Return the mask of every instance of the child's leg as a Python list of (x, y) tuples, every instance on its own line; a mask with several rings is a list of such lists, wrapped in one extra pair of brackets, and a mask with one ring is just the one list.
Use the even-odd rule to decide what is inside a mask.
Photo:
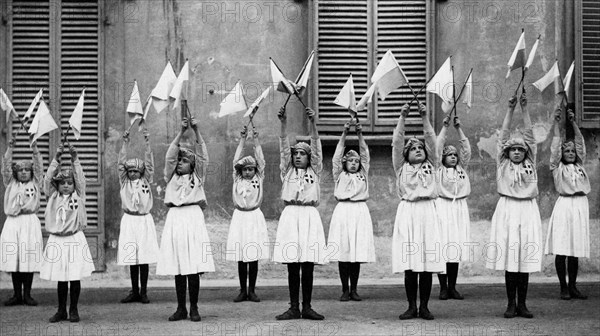
[(11, 275), (12, 282), (13, 288), (14, 293), (12, 297), (6, 301), (4, 303), (5, 306), (11, 306), (18, 305), (22, 304), (22, 280), (21, 273), (19, 272), (12, 272)]
[(360, 301), (362, 300), (358, 294), (357, 293), (357, 287), (360, 271), (360, 263), (356, 262), (352, 263), (350, 263), (350, 298), (354, 301)]
[(302, 270), (302, 274), (301, 278), (302, 284), (303, 307), (302, 312), (302, 319), (320, 320), (324, 320), (324, 316), (319, 314), (312, 309), (311, 306), (313, 284), (314, 262), (305, 262), (301, 264)]
[(448, 298), (448, 266), (449, 264), (447, 262), (446, 267), (446, 274), (439, 273), (437, 274), (440, 286), (440, 290), (439, 299), (442, 300), (447, 300)]
[(571, 298), (580, 299), (587, 299), (587, 296), (579, 292), (576, 287), (576, 283), (578, 272), (578, 258), (569, 256), (568, 259), (568, 263), (569, 285), (569, 291)]
[(433, 320), (434, 316), (430, 312), (428, 309), (428, 302), (430, 297), (432, 285), (432, 272), (419, 272), (419, 297), (420, 301), (419, 314), (420, 317), (427, 320)]
[(66, 307), (67, 298), (68, 294), (68, 281), (60, 281), (57, 283), (58, 305), (58, 310), (49, 320), (50, 323), (53, 323), (68, 319)]
[(184, 275), (175, 275), (175, 283), (177, 299), (177, 303), (178, 303), (176, 312), (169, 317), (169, 321), (176, 321), (188, 318), (187, 317), (186, 300), (186, 295), (187, 277)]
[(418, 285), (418, 274), (410, 270), (406, 270), (404, 274), (404, 283), (405, 287), (406, 295), (409, 305), (407, 311), (400, 315), (399, 319), (403, 320), (410, 319), (417, 317), (418, 313), (416, 304)]
[(248, 294), (248, 299), (251, 301), (256, 302), (260, 302), (260, 300), (256, 294), (255, 293), (255, 289), (258, 271), (258, 261), (248, 262), (249, 283)]
[(285, 312), (281, 314), (276, 316), (276, 319), (279, 320), (300, 319), (301, 315), (299, 308), (299, 300), (300, 278), (300, 263), (287, 263), (288, 275), (288, 284), (290, 299), (290, 303), (291, 307)]
[(504, 314), (504, 318), (512, 318), (516, 316), (516, 302), (515, 302), (518, 283), (518, 273), (513, 272), (505, 271), (505, 283), (507, 295), (508, 303), (507, 308)]
[(448, 297), (454, 299), (461, 300), (465, 298), (455, 289), (458, 275), (459, 263), (447, 263), (446, 266), (447, 266), (448, 282)]
[(241, 302), (247, 300), (247, 274), (248, 276), (247, 268), (248, 264), (242, 261), (238, 261), (238, 274), (240, 286), (240, 292), (236, 298), (235, 297), (234, 302)]
[(202, 321), (198, 311), (198, 307), (197, 302), (198, 304), (199, 290), (199, 274), (191, 274), (187, 275), (189, 291), (190, 301), (190, 317), (191, 321), (195, 322)]
[(69, 313), (70, 317), (69, 318), (70, 322), (79, 322), (78, 308), (77, 307), (81, 289), (81, 285), (80, 281), (70, 281), (70, 302)]
[(147, 286), (149, 274), (149, 265), (147, 264), (141, 264), (140, 266), (139, 264), (140, 278), (140, 286), (141, 284), (140, 293), (140, 302), (144, 303), (148, 303), (150, 302), (147, 297)]
[(526, 304), (527, 293), (528, 289), (529, 273), (518, 272), (520, 273), (516, 273), (518, 277), (518, 285), (517, 289), (518, 295), (518, 303), (516, 311), (518, 316), (521, 316), (527, 318), (532, 318), (533, 314), (527, 309)]
[(34, 274), (33, 272), (27, 272), (25, 273), (21, 273), (22, 277), (23, 287), (23, 301), (26, 305), (31, 306), (37, 306), (37, 302), (31, 297), (31, 291)]
[(130, 276), (132, 289), (129, 293), (128, 296), (121, 300), (121, 303), (125, 303), (138, 302), (140, 301), (139, 286), (138, 284), (139, 280), (139, 271), (140, 269), (138, 265), (130, 265)]
[(561, 299), (566, 300), (570, 300), (569, 289), (567, 285), (566, 274), (566, 261), (567, 257), (563, 255), (555, 255), (555, 266), (557, 275), (559, 280), (561, 291), (561, 296), (560, 294)]
[(350, 272), (349, 267), (349, 263), (340, 261), (339, 263), (338, 261), (338, 266), (342, 288), (343, 293), (341, 299), (340, 297), (340, 301), (348, 301), (349, 299), (349, 287), (348, 283), (350, 275), (349, 274)]

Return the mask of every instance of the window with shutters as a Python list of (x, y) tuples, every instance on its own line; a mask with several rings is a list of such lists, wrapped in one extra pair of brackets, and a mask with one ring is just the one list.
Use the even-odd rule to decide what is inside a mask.
[(600, 20), (600, 3), (596, 0), (584, 0), (575, 2), (576, 42), (576, 64), (577, 70), (575, 76), (575, 87), (577, 99), (577, 106), (581, 107), (578, 114), (579, 124), (581, 127), (600, 128)]
[[(404, 71), (412, 88), (416, 93), (425, 84), (428, 72), (428, 61), (432, 56), (426, 51), (431, 50), (431, 38), (432, 34), (429, 19), (432, 12), (430, 0), (315, 0), (311, 12), (313, 16), (313, 31), (312, 38), (317, 57), (317, 70), (314, 76), (313, 95), (314, 106), (318, 107), (318, 121), (320, 133), (325, 134), (339, 135), (340, 126), (349, 120), (349, 115), (346, 109), (332, 103), (351, 73), (353, 77), (357, 100), (366, 92), (370, 84), (370, 77), (377, 65), (388, 49), (391, 49), (399, 64)], [(400, 107), (411, 100), (413, 95), (407, 85), (395, 90), (382, 101), (374, 94), (372, 102), (359, 115), (365, 133), (374, 138), (390, 138), (399, 116)], [(422, 133), (422, 123), (417, 110), (417, 104), (413, 102), (406, 125), (408, 133), (417, 134)], [(421, 102), (425, 102), (426, 95), (424, 90), (417, 96)]]
[[(81, 137), (76, 141), (71, 130), (68, 141), (76, 147), (87, 181), (87, 195), (86, 204), (88, 219), (88, 226), (85, 232), (98, 269), (105, 267), (102, 258), (104, 237), (103, 218), (102, 158), (101, 118), (98, 91), (102, 81), (100, 67), (102, 61), (100, 49), (102, 44), (102, 38), (99, 18), (101, 7), (98, 0), (54, 0), (48, 1), (14, 0), (4, 4), (7, 14), (9, 47), (5, 50), (8, 61), (8, 74), (6, 78), (15, 109), (22, 119), (31, 101), (39, 90), (43, 88), (43, 98), (62, 132), (56, 130), (39, 138), (38, 145), (44, 159), (44, 170), (46, 170), (61, 139), (61, 134), (66, 134), (69, 128), (68, 121), (81, 93), (82, 89), (86, 89)], [(19, 131), (20, 123), (13, 121), (10, 130), (18, 134), (14, 152), (14, 159), (31, 159), (29, 140), (26, 130)], [(65, 154), (62, 161), (63, 167), (70, 165), (69, 155)], [(43, 222), (45, 199), (38, 215)]]

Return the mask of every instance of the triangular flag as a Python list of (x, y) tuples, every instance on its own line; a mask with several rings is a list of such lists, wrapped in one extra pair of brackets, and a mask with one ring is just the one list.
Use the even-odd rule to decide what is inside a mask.
[(558, 66), (558, 62), (556, 61), (550, 70), (541, 78), (537, 81), (533, 83), (533, 87), (534, 86), (541, 92), (545, 90), (550, 84), (554, 83), (556, 78), (560, 78), (560, 74)]
[(244, 116), (245, 117), (250, 117), (252, 114), (254, 110), (268, 95), (270, 91), (271, 87), (269, 85), (262, 93), (250, 106), (247, 110)]
[(407, 83), (408, 83), (408, 80), (395, 58), (391, 50), (388, 50), (379, 63), (371, 78), (371, 82), (375, 83), (381, 100), (385, 100), (385, 98), (389, 93)]
[(18, 115), (12, 104), (10, 100), (1, 87), (0, 90), (0, 109), (4, 110), (6, 113), (6, 122), (8, 123), (11, 117), (16, 118), (18, 118)]
[(137, 81), (134, 81), (134, 85), (126, 111), (129, 115), (130, 120), (130, 124), (132, 124), (138, 119), (142, 118), (144, 113), (139, 92)]
[(243, 89), (239, 80), (235, 86), (223, 100), (220, 104), (220, 109), (218, 117), (221, 117), (236, 113), (237, 112), (243, 111), (248, 109), (244, 96)]
[(355, 112), (357, 111), (356, 100), (352, 75), (351, 73), (348, 79), (334, 101), (334, 104), (344, 107), (351, 110)]
[(33, 136), (31, 141), (32, 143), (45, 134), (53, 130), (58, 128), (58, 126), (52, 117), (48, 108), (42, 99), (29, 129), (28, 132)]
[(574, 61), (573, 61), (568, 71), (563, 80), (563, 89), (565, 93), (566, 98), (568, 99), (570, 85), (573, 72), (574, 68)]
[(42, 97), (43, 93), (43, 89), (40, 89), (32, 101), (24, 117), (24, 120), (26, 120), (30, 118), (35, 108), (39, 101)]
[(426, 91), (433, 93), (437, 95), (443, 100), (442, 109), (452, 108), (453, 104), (454, 94), (454, 89), (453, 72), (451, 64), (451, 57), (448, 57), (444, 63), (438, 70), (435, 75), (431, 78), (426, 87)]
[(529, 68), (532, 64), (537, 50), (540, 38), (538, 37), (531, 50), (529, 55), (525, 66), (525, 70), (529, 69)]
[(172, 109), (176, 109), (180, 106), (182, 98), (182, 94), (188, 94), (184, 91), (187, 87), (187, 83), (189, 80), (189, 63), (190, 62), (186, 61), (178, 77), (177, 78), (169, 95), (170, 98), (175, 100)]
[(367, 103), (371, 103), (372, 101), (372, 97), (376, 89), (376, 83), (373, 83), (368, 89), (366, 93), (362, 96), (360, 100), (356, 106), (357, 111), (362, 111), (365, 107)]
[(506, 76), (508, 79), (510, 72), (514, 70), (525, 66), (526, 62), (525, 57), (525, 47), (526, 49), (524, 38), (524, 31), (523, 31), (508, 62), (508, 70)]
[(81, 134), (83, 115), (84, 103), (85, 89), (83, 89), (77, 104), (69, 120), (69, 124), (73, 130), (76, 139), (79, 140)]
[(270, 69), (272, 80), (273, 85), (277, 91), (284, 92), (290, 94), (294, 94), (297, 92), (295, 88), (295, 84), (286, 78), (285, 77), (279, 68), (270, 57)]
[(170, 94), (177, 79), (177, 77), (171, 65), (170, 61), (168, 61), (156, 85), (151, 92), (151, 96), (160, 100), (168, 100)]
[(297, 91), (298, 90), (298, 95), (303, 95), (304, 92), (306, 88), (310, 75), (310, 73), (312, 69), (312, 65), (314, 58), (314, 50), (313, 50), (304, 64), (295, 82)]
[(465, 103), (470, 109), (472, 106), (472, 73), (470, 73), (465, 84), (464, 93), (463, 103)]

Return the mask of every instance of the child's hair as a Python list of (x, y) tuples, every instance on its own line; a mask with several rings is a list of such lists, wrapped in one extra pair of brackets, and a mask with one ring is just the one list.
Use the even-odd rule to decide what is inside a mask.
[(310, 145), (304, 142), (298, 142), (297, 144), (291, 147), (291, 153), (292, 155), (296, 152), (300, 150), (304, 151), (307, 154), (308, 158), (308, 165), (310, 166), (311, 151), (312, 152)]
[(458, 156), (458, 152), (455, 146), (451, 145), (445, 145), (442, 151), (442, 163), (443, 165), (447, 156), (453, 153), (457, 154), (457, 158), (458, 158), (457, 162), (457, 166), (460, 162), (460, 157)]
[(503, 147), (503, 155), (508, 158), (509, 156), (508, 154), (511, 148), (517, 147), (522, 148), (525, 150), (525, 159), (530, 159), (531, 161), (531, 152), (529, 147), (527, 143), (521, 138), (512, 138), (506, 142)]
[(126, 161), (124, 164), (126, 171), (128, 172), (131, 170), (136, 170), (140, 172), (141, 176), (143, 176), (145, 172), (145, 164), (142, 160), (135, 158)]
[(254, 167), (255, 171), (257, 170), (258, 166), (257, 162), (255, 158), (251, 156), (247, 156), (242, 158), (237, 161), (234, 167), (238, 176), (242, 176), (242, 169), (245, 167)]
[(183, 159), (181, 158), (186, 158), (190, 161), (191, 171), (193, 173), (195, 169), (196, 155), (192, 150), (185, 148), (180, 148), (178, 154), (178, 160)]
[(33, 175), (33, 162), (29, 160), (24, 160), (22, 161), (13, 162), (12, 165), (12, 170), (13, 178), (18, 181), (18, 171), (23, 168), (24, 168), (28, 169)]
[[(570, 141), (566, 141), (561, 145), (561, 160), (564, 164), (565, 163), (562, 154), (564, 151), (565, 150), (569, 148), (575, 148), (575, 144), (573, 141), (569, 140)], [(576, 155), (576, 162), (578, 162), (581, 160), (577, 154)]]
[(346, 164), (347, 161), (351, 158), (358, 158), (359, 160), (359, 166), (358, 170), (360, 170), (362, 168), (362, 164), (360, 162), (360, 157), (359, 153), (354, 150), (350, 150), (346, 152), (346, 153), (342, 158), (342, 166), (344, 171), (347, 171)]
[(70, 179), (74, 181), (74, 174), (72, 169), (71, 168), (67, 168), (59, 173), (52, 177), (52, 182), (53, 186), (58, 190), (58, 185), (59, 187), (60, 182)]
[(423, 147), (425, 154), (426, 159), (428, 156), (428, 152), (427, 154), (426, 148), (423, 142), (415, 137), (413, 137), (408, 139), (405, 145), (403, 150), (403, 154), (404, 158), (408, 161), (408, 154), (411, 148), (416, 145), (420, 144)]

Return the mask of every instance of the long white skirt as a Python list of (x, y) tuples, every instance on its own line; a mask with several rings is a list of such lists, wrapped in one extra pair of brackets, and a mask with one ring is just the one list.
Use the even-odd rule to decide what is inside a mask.
[(396, 216), (394, 227), (392, 245), (392, 269), (394, 273), (399, 273), (407, 270), (411, 270), (415, 272), (444, 272), (446, 265), (441, 253), (442, 245), (442, 239), (441, 226), (439, 222), (434, 200), (423, 200), (412, 202), (402, 200), (398, 206)]
[(490, 242), (484, 246), (484, 256), (486, 260), (486, 267), (490, 269), (529, 273), (541, 271), (543, 254), (542, 249), (542, 226), (538, 206), (535, 199), (518, 199), (501, 196), (498, 202), (492, 219), (490, 237)]
[(283, 263), (288, 263), (311, 262), (319, 264), (323, 264), (327, 263), (326, 247), (324, 231), (320, 216), (316, 208), (312, 206), (307, 206), (287, 205), (281, 214), (277, 230), (273, 256), (273, 261)]
[(88, 243), (83, 232), (81, 231), (69, 236), (62, 236), (50, 235), (45, 248), (40, 275), (41, 279), (53, 281), (73, 281), (80, 280), (84, 277), (90, 276), (95, 269)]
[(197, 205), (188, 205), (190, 206), (174, 207), (169, 208), (165, 222), (160, 245), (160, 253), (157, 265), (156, 275), (184, 275), (215, 271), (213, 259), (213, 246), (211, 245), (205, 224), (203, 210)]
[(329, 230), (327, 246), (327, 254), (330, 261), (355, 262), (375, 262), (376, 260), (372, 222), (369, 210), (365, 202), (339, 202), (335, 208), (332, 216)]
[(439, 197), (435, 201), (436, 208), (441, 226), (442, 234), (442, 256), (446, 262), (453, 263), (457, 263), (461, 261), (469, 261), (470, 237), (470, 219), (468, 206), (465, 198), (454, 200)]
[(125, 213), (122, 218), (120, 228), (118, 247), (117, 263), (120, 265), (135, 265), (156, 263), (158, 259), (159, 249), (154, 221), (151, 214), (147, 214), (143, 216), (136, 216)]
[(249, 262), (270, 258), (270, 244), (266, 222), (263, 214), (261, 210), (257, 209), (250, 211), (241, 211), (235, 208), (232, 218), (227, 241), (226, 260)]
[(589, 208), (587, 196), (574, 196), (566, 197), (560, 196), (557, 200), (550, 219), (549, 224), (545, 248), (545, 254), (549, 254), (590, 258), (590, 240), (589, 217)]
[(23, 214), (18, 216), (7, 216), (0, 237), (0, 271), (11, 272), (39, 272), (41, 267), (43, 244), (41, 227), (40, 222), (36, 214)]

